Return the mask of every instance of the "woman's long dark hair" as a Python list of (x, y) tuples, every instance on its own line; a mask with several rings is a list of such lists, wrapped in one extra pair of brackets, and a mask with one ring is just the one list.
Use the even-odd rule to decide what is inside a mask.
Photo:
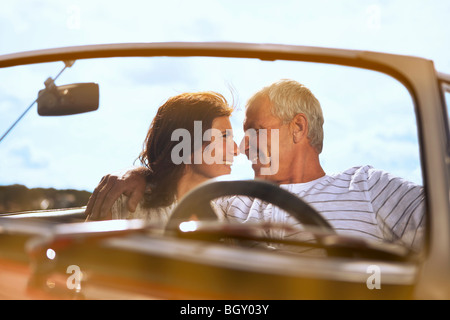
[(151, 187), (151, 192), (147, 193), (145, 197), (145, 207), (157, 207), (171, 205), (175, 200), (178, 183), (182, 176), (186, 166), (184, 163), (176, 164), (172, 161), (172, 150), (180, 141), (172, 141), (172, 134), (175, 130), (180, 128), (185, 129), (189, 132), (191, 139), (191, 151), (194, 152), (194, 121), (201, 121), (202, 125), (202, 137), (204, 132), (212, 127), (212, 123), (215, 118), (225, 116), (230, 116), (232, 111), (226, 100), (221, 94), (213, 92), (199, 92), (195, 93), (184, 93), (170, 98), (159, 108), (157, 113), (151, 124), (144, 143), (144, 147), (139, 157), (140, 162), (149, 169), (147, 180)]

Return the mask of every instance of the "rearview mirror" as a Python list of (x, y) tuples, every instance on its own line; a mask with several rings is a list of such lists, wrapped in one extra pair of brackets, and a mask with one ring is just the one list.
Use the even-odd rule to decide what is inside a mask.
[(79, 83), (57, 86), (52, 83), (48, 86), (46, 82), (46, 88), (39, 91), (37, 100), (38, 106), (38, 114), (42, 116), (57, 116), (83, 113), (97, 110), (99, 105), (99, 86), (95, 83)]

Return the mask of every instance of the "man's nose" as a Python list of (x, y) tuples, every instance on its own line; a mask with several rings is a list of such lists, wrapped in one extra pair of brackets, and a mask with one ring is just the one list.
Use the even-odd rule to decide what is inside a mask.
[(233, 145), (234, 155), (236, 156), (240, 154), (238, 153), (241, 153), (238, 146), (237, 146), (236, 142), (233, 141)]
[(233, 155), (236, 156), (240, 154), (240, 149), (237, 145), (236, 142), (233, 141)]
[(239, 148), (234, 140), (235, 139), (227, 139), (226, 146), (226, 157), (233, 157), (239, 155), (240, 151)]

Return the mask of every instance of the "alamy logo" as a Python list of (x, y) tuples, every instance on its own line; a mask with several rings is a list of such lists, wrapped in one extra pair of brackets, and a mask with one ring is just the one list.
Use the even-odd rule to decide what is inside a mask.
[(367, 279), (366, 284), (368, 289), (370, 290), (377, 289), (381, 289), (381, 269), (379, 266), (375, 265), (369, 265), (367, 268), (367, 273), (371, 273), (371, 274)]
[[(171, 159), (174, 164), (203, 164), (225, 164), (227, 161), (231, 163), (234, 152), (229, 148), (234, 148), (234, 143), (226, 143), (226, 151), (221, 143), (223, 134), (220, 130), (214, 128), (206, 130), (202, 135), (202, 121), (194, 121), (194, 134), (193, 138), (188, 130), (181, 128), (174, 130), (171, 136), (171, 141), (180, 141), (172, 150)], [(267, 129), (250, 129), (245, 132), (244, 140), (248, 147), (248, 159), (254, 164), (258, 163), (262, 165), (259, 173), (262, 175), (268, 175), (277, 174), (279, 167), (279, 134), (278, 129), (270, 129), (270, 145), (269, 142)], [(226, 129), (226, 137), (232, 137), (231, 130)], [(203, 150), (202, 147), (204, 142), (210, 142)], [(194, 150), (191, 149), (192, 144)]]
[(66, 285), (68, 289), (77, 291), (77, 292), (81, 290), (81, 286), (82, 274), (80, 267), (76, 265), (70, 265), (69, 267), (68, 265), (66, 272), (67, 274), (71, 274), (68, 278), (66, 282)]

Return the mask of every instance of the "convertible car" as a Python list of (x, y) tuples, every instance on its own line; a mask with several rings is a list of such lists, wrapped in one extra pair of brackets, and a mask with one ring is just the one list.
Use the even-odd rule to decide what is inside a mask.
[[(30, 191), (21, 197), (2, 189), (0, 211), (0, 299), (269, 299), (273, 300), (314, 299), (450, 299), (450, 140), (447, 108), (450, 91), (450, 75), (437, 72), (432, 61), (417, 57), (363, 51), (269, 44), (219, 43), (127, 43), (66, 47), (0, 55), (0, 132), (0, 185), (23, 185)], [(211, 90), (225, 93), (235, 108), (232, 123), (236, 138), (241, 134), (245, 100), (262, 87), (282, 78), (295, 79), (309, 87), (321, 103), (325, 116), (325, 143), (321, 161), (327, 172), (340, 172), (357, 165), (372, 165), (422, 185), (425, 191), (426, 219), (423, 242), (418, 251), (412, 251), (398, 244), (359, 238), (329, 228), (323, 218), (301, 199), (271, 183), (254, 180), (248, 161), (242, 154), (236, 158), (231, 176), (202, 184), (182, 199), (169, 222), (165, 227), (139, 220), (120, 220), (85, 222), (85, 202), (75, 203), (76, 192), (91, 192), (105, 174), (134, 165), (151, 121), (157, 109), (168, 97), (181, 92)], [(321, 239), (317, 243), (266, 238), (260, 231), (275, 228), (289, 229), (290, 225), (254, 224), (230, 224), (209, 219), (189, 221), (188, 216), (207, 217), (209, 200), (232, 195), (255, 197), (278, 206), (303, 223), (305, 232)], [(265, 243), (278, 243), (297, 248), (318, 249), (322, 254), (314, 255), (275, 249)], [(51, 198), (48, 190), (61, 191)], [(37, 188), (47, 191), (36, 195)]]

